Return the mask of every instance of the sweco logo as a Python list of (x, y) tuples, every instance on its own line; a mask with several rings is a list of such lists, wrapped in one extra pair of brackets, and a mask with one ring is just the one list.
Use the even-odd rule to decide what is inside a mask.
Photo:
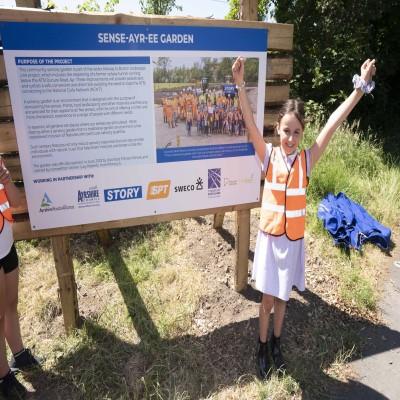
[(204, 183), (201, 177), (198, 177), (195, 183), (194, 184), (182, 185), (178, 185), (174, 187), (174, 191), (177, 193), (180, 192), (193, 191), (197, 190), (195, 191), (203, 190), (204, 188)]
[(163, 180), (161, 181), (154, 181), (149, 183), (148, 185), (147, 194), (146, 198), (149, 200), (166, 198), (169, 196), (170, 190), (170, 185), (171, 181), (169, 180)]

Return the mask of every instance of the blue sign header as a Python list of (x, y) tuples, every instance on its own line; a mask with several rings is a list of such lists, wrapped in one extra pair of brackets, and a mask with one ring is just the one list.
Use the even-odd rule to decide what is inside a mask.
[(4, 50), (187, 50), (191, 50), (259, 52), (265, 52), (267, 48), (267, 29), (222, 27), (177, 26), (163, 25), (117, 25), (38, 23), (8, 22), (0, 22), (0, 32)]
[(50, 66), (81, 65), (89, 65), (110, 64), (114, 65), (121, 64), (150, 64), (150, 57), (15, 57), (15, 61), (16, 65), (21, 66), (44, 66), (42, 65)]

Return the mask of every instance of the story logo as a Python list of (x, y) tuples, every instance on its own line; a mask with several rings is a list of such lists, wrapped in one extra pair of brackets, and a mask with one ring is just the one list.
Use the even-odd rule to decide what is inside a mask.
[(112, 188), (104, 190), (104, 201), (107, 202), (138, 199), (142, 197), (142, 186), (129, 186), (131, 187)]
[(146, 198), (149, 200), (166, 198), (169, 196), (170, 190), (170, 185), (171, 181), (169, 180), (163, 180), (161, 181), (154, 181), (149, 183), (148, 185), (147, 194)]

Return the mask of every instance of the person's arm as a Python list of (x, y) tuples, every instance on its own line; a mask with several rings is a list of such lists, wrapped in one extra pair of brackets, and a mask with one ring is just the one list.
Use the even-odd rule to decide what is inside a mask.
[(9, 203), (11, 207), (17, 207), (21, 205), (22, 201), (22, 197), (20, 191), (14, 184), (11, 178), (11, 176), (8, 170), (5, 166), (3, 161), (0, 157), (0, 183), (3, 184), (7, 197)]
[(263, 137), (260, 133), (256, 125), (248, 98), (246, 92), (244, 85), (244, 58), (238, 57), (234, 63), (232, 67), (232, 72), (235, 83), (238, 87), (238, 92), (240, 103), (240, 108), (241, 108), (246, 127), (249, 133), (249, 138), (252, 143), (259, 158), (263, 164), (265, 158), (266, 152), (266, 145), (264, 141)]
[[(353, 109), (363, 96), (361, 89), (355, 89), (350, 95), (332, 114), (318, 136), (310, 150), (311, 158), (311, 168), (315, 166), (315, 165), (322, 155), (335, 131), (348, 116)], [(376, 69), (375, 64), (375, 59), (371, 60), (367, 59), (361, 67), (361, 78), (366, 82), (371, 81), (372, 77), (375, 73)]]

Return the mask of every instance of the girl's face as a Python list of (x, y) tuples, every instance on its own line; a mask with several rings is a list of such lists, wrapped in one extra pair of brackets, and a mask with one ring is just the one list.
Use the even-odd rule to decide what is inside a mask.
[(286, 155), (290, 155), (296, 151), (302, 138), (303, 132), (302, 126), (299, 121), (294, 114), (288, 113), (283, 116), (278, 125), (278, 133), (280, 137), (280, 143), (282, 149)]

